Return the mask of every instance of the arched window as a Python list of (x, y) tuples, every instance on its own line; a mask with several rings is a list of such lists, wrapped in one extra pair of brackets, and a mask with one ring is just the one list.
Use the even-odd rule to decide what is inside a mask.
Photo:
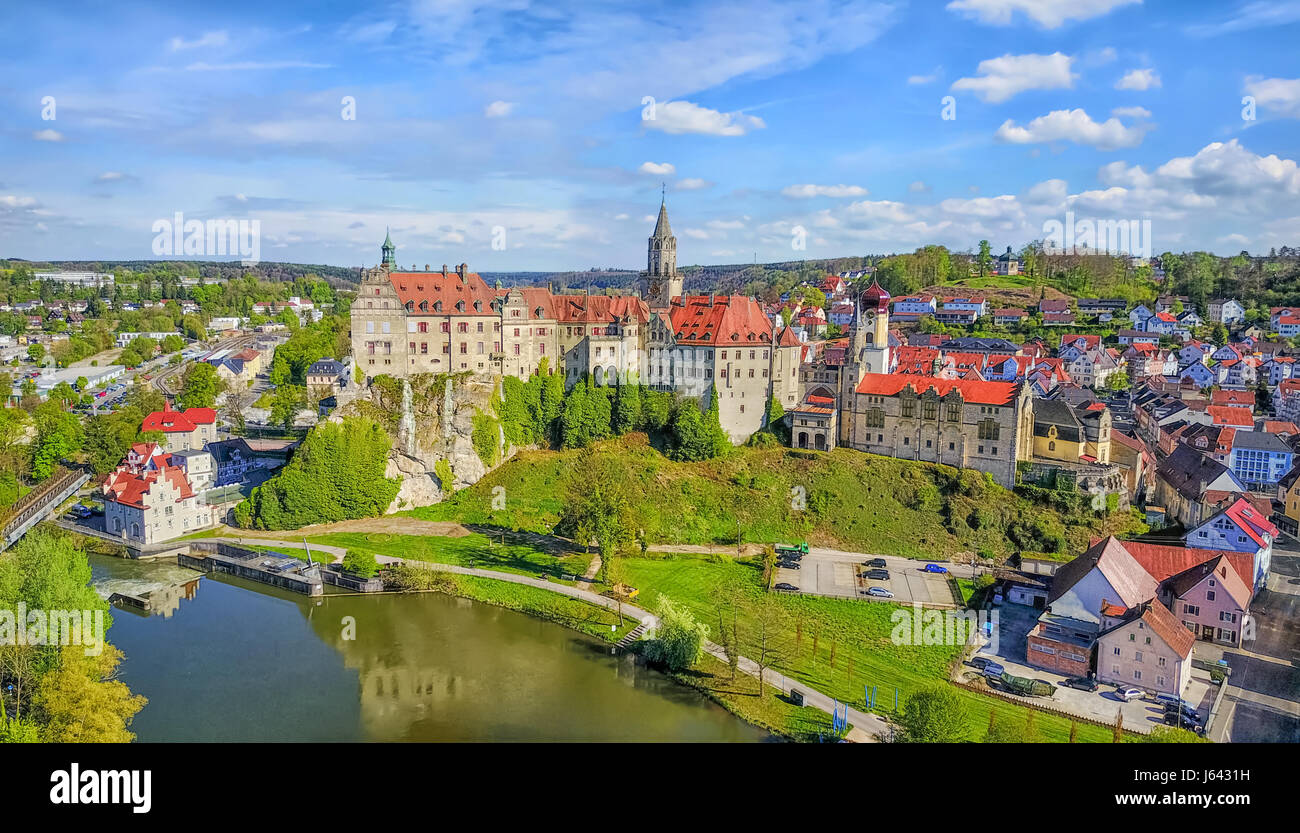
[(1055, 451), (1055, 442), (1053, 441), (1049, 441), (1048, 451)]

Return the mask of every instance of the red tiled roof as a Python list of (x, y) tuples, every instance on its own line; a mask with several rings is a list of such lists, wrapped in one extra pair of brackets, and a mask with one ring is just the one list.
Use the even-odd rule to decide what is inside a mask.
[(1179, 622), (1177, 618), (1159, 601), (1153, 600), (1144, 605), (1140, 620), (1153, 631), (1179, 656), (1185, 658), (1189, 656), (1196, 640), (1195, 635)]
[(178, 500), (193, 497), (194, 494), (182, 470), (177, 466), (165, 465), (163, 467), (137, 474), (121, 469), (109, 475), (103, 488), (106, 497), (116, 502), (140, 508), (149, 508), (144, 502), (144, 497), (151, 492), (151, 487), (161, 479), (165, 479), (180, 491)]
[(1273, 524), (1246, 499), (1241, 498), (1225, 510), (1224, 514), (1233, 520), (1252, 540), (1258, 546), (1263, 547), (1269, 544), (1263, 536), (1268, 535), (1270, 539), (1275, 539), (1278, 533), (1277, 527)]
[(1206, 408), (1206, 412), (1210, 415), (1215, 425), (1231, 425), (1241, 427), (1254, 428), (1254, 417), (1248, 409), (1235, 406), (1217, 405), (1211, 405)]
[(169, 405), (163, 411), (153, 412), (146, 417), (142, 424), (142, 431), (158, 431), (166, 433), (182, 432), (187, 433), (195, 430), (198, 425), (214, 424), (216, 420), (216, 410), (209, 408), (189, 408), (182, 412), (171, 410)]
[[(435, 303), (442, 301), (442, 310), (436, 314), (449, 315), (493, 315), (491, 303), (496, 294), (477, 273), (466, 273), (463, 277), (454, 270), (446, 272), (389, 272), (389, 279), (403, 305), (410, 303), (416, 311), (433, 314)], [(422, 301), (427, 302), (427, 311), (419, 309)], [(464, 301), (463, 310), (457, 307), (458, 301)], [(480, 306), (475, 307), (476, 300)]]
[(678, 343), (696, 345), (702, 344), (723, 346), (771, 342), (772, 324), (752, 298), (733, 296), (684, 296), (674, 301), (670, 311), (671, 324)]
[(1246, 553), (1234, 553), (1214, 550), (1126, 541), (1122, 545), (1156, 581), (1161, 582), (1190, 568), (1222, 556), (1227, 557), (1235, 570), (1242, 576), (1253, 576), (1254, 567), (1252, 554)]
[(1293, 434), (1300, 433), (1300, 428), (1294, 422), (1288, 421), (1265, 420), (1263, 424), (1263, 429), (1265, 433), (1278, 434)]
[(1229, 390), (1221, 389), (1213, 392), (1211, 398), (1211, 403), (1214, 405), (1254, 407), (1256, 399), (1255, 391), (1239, 390)]
[(966, 402), (992, 405), (1010, 405), (1015, 399), (1018, 389), (1017, 383), (1008, 382), (961, 379), (947, 379), (900, 374), (875, 374), (869, 373), (864, 375), (856, 390), (863, 394), (897, 396), (905, 387), (910, 386), (919, 394), (933, 388), (941, 397), (956, 389)]
[(647, 303), (636, 296), (628, 295), (607, 296), (603, 295), (561, 295), (554, 298), (554, 304), (558, 322), (568, 324), (597, 324), (610, 323), (627, 318), (643, 323), (649, 321), (649, 308)]

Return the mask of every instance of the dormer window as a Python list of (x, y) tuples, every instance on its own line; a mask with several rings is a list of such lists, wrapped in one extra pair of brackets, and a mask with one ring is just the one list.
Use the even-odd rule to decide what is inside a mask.
[(456, 307), (457, 311), (462, 312), (465, 310), (465, 304), (463, 300), (456, 301)]
[(435, 312), (442, 312), (443, 306), (441, 301), (435, 301), (434, 308)]

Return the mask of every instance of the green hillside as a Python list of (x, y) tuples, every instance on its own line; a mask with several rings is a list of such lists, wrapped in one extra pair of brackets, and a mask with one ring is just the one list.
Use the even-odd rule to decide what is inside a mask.
[(979, 472), (898, 460), (842, 449), (826, 453), (777, 448), (738, 448), (725, 458), (693, 463), (671, 461), (650, 445), (643, 434), (633, 434), (583, 450), (525, 452), (445, 502), (406, 513), (419, 518), (498, 526), (548, 533), (557, 521), (564, 493), (588, 471), (618, 467), (633, 484), (634, 515), (650, 543), (735, 544), (738, 524), (745, 542), (763, 543), (802, 538), (815, 545), (924, 558), (974, 552), (1003, 560), (1018, 551), (1081, 552), (1091, 536), (1143, 531), (1134, 512), (1102, 515), (1072, 507), (1073, 497), (1037, 490), (1041, 500), (1031, 500), (997, 486)]

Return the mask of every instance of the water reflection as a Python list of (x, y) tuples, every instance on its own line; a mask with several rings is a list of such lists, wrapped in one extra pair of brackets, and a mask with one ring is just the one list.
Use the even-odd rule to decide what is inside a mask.
[[(160, 587), (178, 588), (169, 615), (146, 617), (118, 617), (109, 638), (128, 654), (121, 674), (128, 685), (151, 699), (133, 726), (141, 740), (405, 740), (438, 741), (650, 740), (751, 741), (767, 737), (700, 696), (623, 656), (611, 656), (605, 642), (515, 612), (437, 594), (367, 596), (333, 595), (310, 599), (223, 576), (207, 576), (200, 595), (184, 583), (160, 581)], [(96, 557), (92, 562), (100, 592), (141, 565)]]

